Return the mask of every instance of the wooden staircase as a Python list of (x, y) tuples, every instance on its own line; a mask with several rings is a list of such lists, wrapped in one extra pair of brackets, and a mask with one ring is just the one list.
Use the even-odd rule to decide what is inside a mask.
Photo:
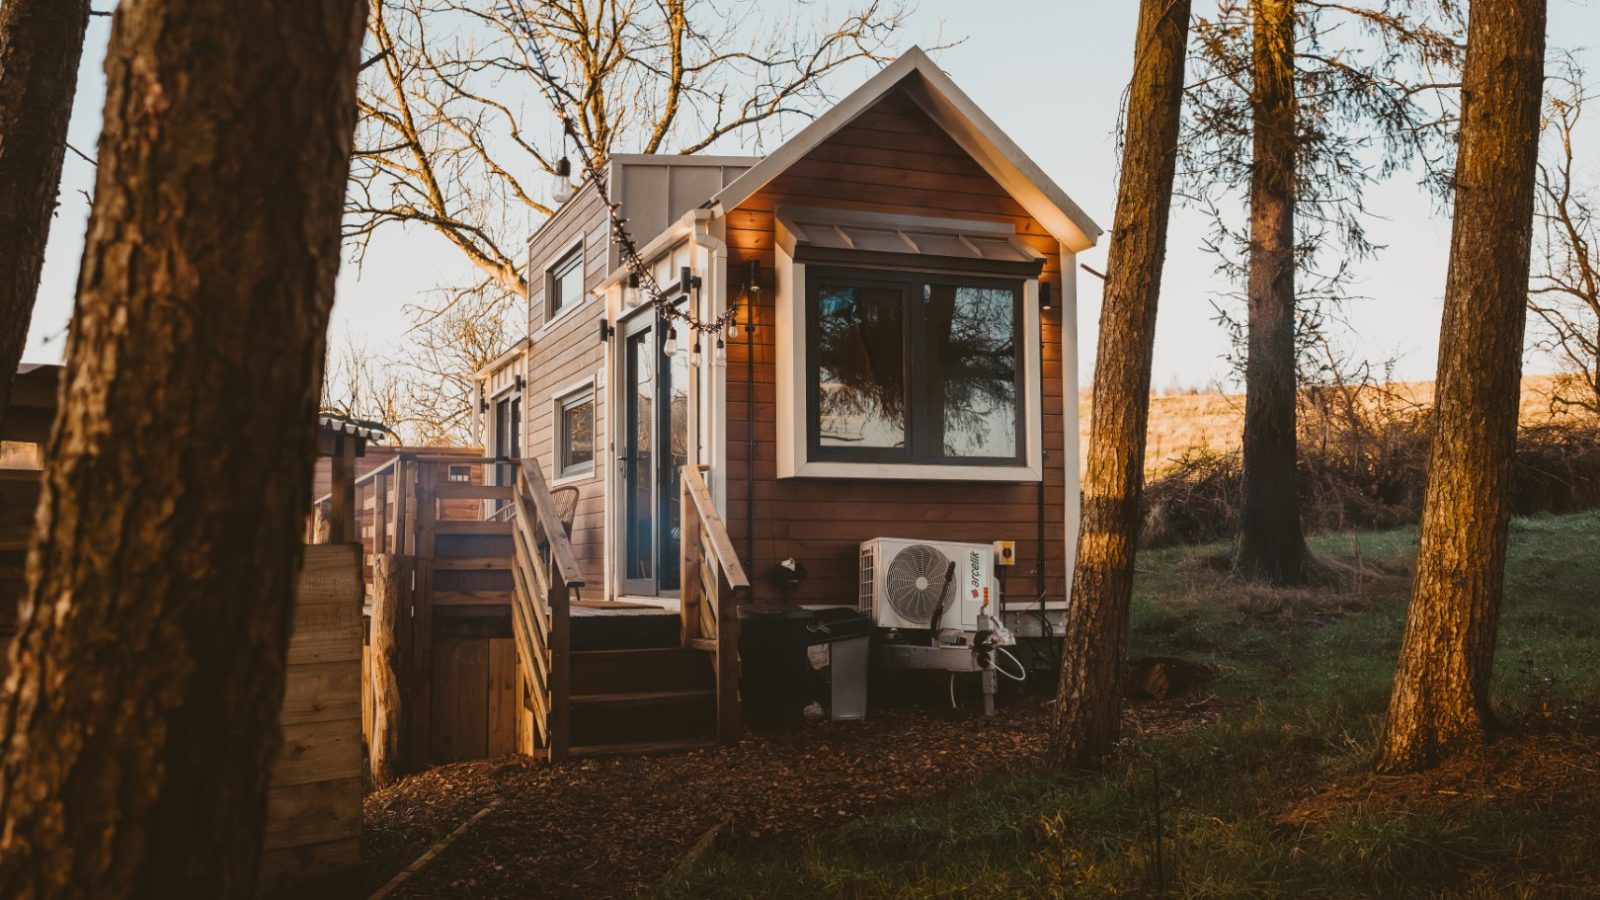
[[(538, 462), (521, 460), (514, 498), (512, 627), (525, 680), (524, 701), (533, 716), (539, 746), (553, 762), (571, 756), (649, 752), (708, 746), (736, 741), (739, 730), (737, 683), (737, 620), (732, 591), (748, 586), (698, 468), (684, 468), (684, 582), (679, 614), (660, 613), (677, 621), (660, 635), (659, 646), (638, 646), (620, 637), (628, 618), (650, 614), (633, 608), (587, 606), (575, 614), (582, 621), (580, 649), (575, 649), (572, 595), (584, 584)], [(619, 644), (606, 645), (605, 618), (619, 633)]]
[(575, 756), (644, 752), (714, 746), (717, 742), (717, 719), (715, 675), (710, 655), (703, 651), (673, 647), (579, 651), (572, 653), (569, 754)]

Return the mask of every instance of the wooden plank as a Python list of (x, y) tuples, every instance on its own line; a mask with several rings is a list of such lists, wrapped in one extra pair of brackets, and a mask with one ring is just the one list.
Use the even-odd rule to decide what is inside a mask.
[(516, 752), (516, 717), (520, 702), (516, 645), (512, 639), (493, 638), (488, 641), (488, 742), (486, 755), (492, 757), (504, 755)]
[(289, 725), (284, 728), (283, 740), (274, 769), (272, 784), (276, 787), (335, 781), (360, 773), (362, 750), (358, 723), (355, 717), (356, 710), (352, 707), (350, 714), (341, 719)]
[(353, 575), (349, 580), (349, 598), (333, 603), (309, 603), (302, 599), (295, 607), (293, 629), (289, 643), (287, 662), (291, 666), (359, 659), (361, 650), (362, 617), (359, 605), (361, 594)]
[(551, 552), (560, 580), (570, 587), (578, 587), (584, 585), (581, 572), (572, 554), (570, 544), (556, 511), (547, 483), (536, 459), (523, 458), (521, 472), (527, 489), (525, 493), (532, 501), (551, 546)]
[(274, 786), (268, 794), (268, 812), (263, 844), (264, 851), (318, 844), (359, 837), (361, 825), (361, 799), (362, 777), (357, 773), (351, 778), (294, 785)]
[(437, 501), (434, 493), (439, 471), (435, 465), (415, 464), (416, 478), (414, 513), (415, 585), (412, 600), (412, 696), (415, 712), (411, 719), (412, 746), (408, 751), (408, 758), (419, 760), (432, 757), (432, 731), (430, 719), (433, 707), (433, 649), (432, 558), (434, 554), (434, 528), (437, 511)]
[(295, 895), (303, 884), (314, 892), (328, 875), (356, 869), (360, 863), (360, 840), (358, 835), (321, 843), (275, 849), (262, 854), (257, 882), (257, 897), (282, 897)]
[(457, 707), (455, 718), (460, 731), (456, 743), (460, 759), (480, 759), (487, 756), (489, 673), (488, 646), (489, 638), (474, 638), (463, 642), (461, 646), (459, 676), (455, 703)]
[(356, 658), (329, 662), (304, 663), (288, 666), (284, 698), (279, 721), (286, 726), (329, 721), (339, 721), (356, 718), (360, 715), (361, 685), (362, 681), (358, 650)]
[(474, 500), (497, 499), (510, 499), (512, 492), (511, 486), (499, 485), (476, 484), (465, 482), (440, 481), (435, 491), (435, 496), (441, 500), (466, 499)]
[(436, 571), (445, 570), (502, 570), (510, 568), (510, 559), (506, 557), (442, 557), (436, 556), (431, 561), (431, 568)]
[(456, 720), (454, 705), (460, 681), (460, 650), (467, 640), (441, 637), (436, 642), (434, 647), (431, 686), (431, 719), (429, 723), (429, 764), (440, 765), (461, 759), (457, 742), (461, 733)]
[(330, 515), (331, 541), (341, 543), (352, 543), (357, 541), (355, 497), (356, 486), (354, 473), (356, 441), (352, 436), (340, 435), (336, 442), (336, 450), (332, 460), (332, 507)]
[(306, 546), (301, 574), (297, 586), (297, 603), (311, 603), (358, 602), (361, 596), (359, 573), (360, 548), (354, 544), (323, 544)]
[(551, 587), (548, 606), (551, 613), (551, 639), (549, 644), (550, 674), (550, 707), (548, 719), (549, 737), (549, 757), (552, 762), (563, 761), (568, 755), (570, 731), (570, 608), (568, 604), (569, 590), (565, 584), (557, 584)]
[(512, 601), (513, 592), (496, 590), (441, 590), (434, 592), (433, 602), (436, 609), (441, 607), (458, 606), (507, 605)]
[(436, 524), (436, 535), (507, 535), (512, 534), (513, 522), (508, 520), (483, 521), (456, 521), (440, 522)]
[(698, 515), (704, 525), (711, 549), (723, 574), (731, 586), (738, 588), (748, 588), (750, 584), (743, 567), (732, 545), (698, 466), (685, 466), (682, 470), (682, 481), (688, 495), (693, 501)]
[(716, 593), (717, 623), (716, 681), (718, 694), (717, 707), (717, 724), (718, 740), (728, 747), (738, 742), (742, 720), (738, 690), (739, 672), (738, 649), (739, 621), (734, 590), (723, 588)]

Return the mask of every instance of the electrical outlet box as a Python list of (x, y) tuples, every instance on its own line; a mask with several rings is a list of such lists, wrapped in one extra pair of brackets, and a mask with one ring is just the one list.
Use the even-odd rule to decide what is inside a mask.
[(1000, 540), (993, 543), (996, 566), (1009, 567), (1016, 564), (1015, 542), (1010, 540)]

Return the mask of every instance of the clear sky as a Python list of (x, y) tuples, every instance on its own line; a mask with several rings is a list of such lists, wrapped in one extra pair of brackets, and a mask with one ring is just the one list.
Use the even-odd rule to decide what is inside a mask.
[[(965, 42), (936, 56), (957, 83), (1104, 228), (1111, 227), (1115, 184), (1114, 129), (1121, 93), (1129, 75), (1136, 3), (1130, 0), (921, 0), (907, 39), (928, 44), (965, 36)], [(1404, 175), (1369, 192), (1370, 236), (1388, 248), (1359, 271), (1355, 292), (1368, 298), (1351, 303), (1349, 318), (1359, 353), (1371, 359), (1398, 358), (1398, 378), (1432, 378), (1450, 224), (1434, 212), (1428, 198)], [(330, 341), (342, 341), (348, 333), (377, 351), (403, 347), (408, 319), (403, 309), (434, 287), (476, 278), (454, 250), (427, 231), (390, 231), (376, 239), (361, 270), (348, 263), (341, 274)], [(1223, 357), (1229, 346), (1210, 303), (1227, 287), (1212, 274), (1213, 262), (1200, 248), (1204, 220), (1180, 209), (1175, 211), (1161, 301), (1153, 382), (1157, 388), (1200, 385), (1229, 375)], [(24, 359), (43, 362), (60, 360), (73, 297), (94, 169), (69, 152), (65, 165), (61, 203), (48, 247), (43, 282)], [(70, 133), (73, 146), (93, 156), (103, 105), (103, 59), (110, 19), (92, 18)], [(1600, 0), (1550, 0), (1550, 46), (1577, 50), (1600, 40)], [(1101, 285), (1094, 276), (1079, 274), (1081, 374), (1086, 384), (1091, 373)], [(1588, 174), (1600, 179), (1600, 128), (1591, 122), (1583, 144)], [(1103, 272), (1105, 242), (1079, 259)], [(1584, 52), (1592, 80), (1600, 79), (1600, 55)], [(835, 84), (836, 94), (854, 87), (853, 82)]]

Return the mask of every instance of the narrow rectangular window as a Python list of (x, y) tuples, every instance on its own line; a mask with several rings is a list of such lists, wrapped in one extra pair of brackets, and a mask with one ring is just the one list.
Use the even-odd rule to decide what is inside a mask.
[(562, 311), (582, 302), (583, 290), (583, 256), (582, 247), (578, 246), (559, 259), (546, 273), (547, 321), (553, 319)]
[(559, 401), (557, 408), (557, 426), (558, 442), (557, 477), (562, 478), (588, 474), (593, 471), (595, 451), (595, 402), (592, 388), (586, 388)]

